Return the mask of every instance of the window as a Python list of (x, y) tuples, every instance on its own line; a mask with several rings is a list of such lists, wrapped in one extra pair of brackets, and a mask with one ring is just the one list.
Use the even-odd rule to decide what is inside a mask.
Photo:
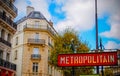
[(39, 13), (35, 13), (35, 17), (39, 17), (41, 15)]
[(52, 70), (51, 66), (48, 65), (48, 74), (52, 75), (50, 74), (52, 74)]
[(18, 45), (18, 37), (16, 37), (16, 45)]
[(38, 72), (38, 63), (33, 63), (33, 66), (32, 71), (34, 72)]
[(0, 50), (0, 58), (3, 58), (3, 52), (4, 51)]
[(17, 49), (14, 54), (14, 58), (16, 61), (17, 57)]
[(39, 33), (36, 33), (35, 36), (35, 42), (39, 42)]
[(8, 34), (7, 41), (10, 42), (11, 40), (11, 36), (12, 35)]
[(7, 53), (6, 58), (7, 61), (9, 61), (10, 55), (11, 54)]
[(39, 28), (39, 21), (35, 21), (35, 28)]
[(1, 38), (4, 39), (5, 37), (5, 30), (2, 29), (1, 34)]
[(7, 12), (3, 11), (3, 16), (2, 16), (5, 20), (6, 18), (6, 13)]
[(39, 39), (39, 33), (36, 33), (35, 35), (35, 39)]
[(50, 50), (48, 50), (48, 62), (50, 59)]
[(48, 43), (50, 43), (50, 37), (48, 37)]
[(33, 54), (39, 54), (39, 48), (34, 48), (33, 50)]

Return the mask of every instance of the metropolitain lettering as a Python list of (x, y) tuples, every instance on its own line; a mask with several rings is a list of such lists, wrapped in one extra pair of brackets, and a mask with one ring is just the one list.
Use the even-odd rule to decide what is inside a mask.
[(96, 55), (84, 56), (86, 55), (82, 56), (81, 55), (75, 56), (70, 55), (68, 56), (61, 56), (60, 59), (60, 64), (64, 64), (67, 65), (67, 64), (71, 65), (74, 64), (72, 65), (85, 64), (101, 64), (104, 63), (102, 64), (107, 63), (114, 63), (115, 60), (114, 55)]

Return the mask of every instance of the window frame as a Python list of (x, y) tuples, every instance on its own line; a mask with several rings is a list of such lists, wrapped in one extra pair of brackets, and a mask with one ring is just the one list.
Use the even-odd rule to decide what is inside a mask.
[(39, 53), (39, 48), (38, 47), (34, 47), (33, 50), (33, 54), (37, 54), (37, 56), (40, 52)]
[(16, 50), (15, 49), (14, 56), (14, 60), (17, 60), (18, 51)]
[(38, 63), (37, 62), (33, 62), (32, 71), (33, 73), (37, 73), (38, 71)]
[(4, 51), (0, 50), (0, 57), (2, 60), (3, 56), (3, 52)]
[(15, 45), (18, 45), (18, 37), (16, 37), (15, 40)]
[(10, 53), (6, 53), (6, 61), (9, 61), (10, 59)]

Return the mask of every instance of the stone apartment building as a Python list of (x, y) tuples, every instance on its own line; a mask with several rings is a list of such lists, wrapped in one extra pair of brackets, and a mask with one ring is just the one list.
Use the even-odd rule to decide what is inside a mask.
[(116, 66), (112, 66), (111, 68), (113, 71), (114, 76), (120, 76), (120, 49), (118, 50), (117, 51), (118, 61), (118, 65)]
[(62, 72), (61, 71), (56, 69), (52, 66), (49, 63), (50, 49), (54, 46), (54, 42), (55, 36), (57, 33), (53, 27), (53, 23), (45, 18), (42, 13), (38, 11), (34, 11), (34, 8), (29, 6), (27, 8), (27, 15), (19, 20), (17, 22), (17, 31), (13, 38), (12, 60), (17, 66), (17, 76), (62, 76)]
[(11, 62), (11, 57), (10, 59), (12, 47), (11, 43), (12, 45), (12, 39), (14, 34), (15, 34), (17, 27), (17, 26), (13, 21), (14, 19), (17, 15), (17, 8), (13, 5), (15, 4), (13, 4), (15, 0), (0, 0), (0, 76), (14, 76), (16, 72), (16, 65)]

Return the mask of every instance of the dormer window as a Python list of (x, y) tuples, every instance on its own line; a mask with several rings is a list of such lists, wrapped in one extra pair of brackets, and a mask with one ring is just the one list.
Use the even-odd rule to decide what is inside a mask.
[(39, 17), (40, 14), (39, 13), (35, 13), (35, 17)]

